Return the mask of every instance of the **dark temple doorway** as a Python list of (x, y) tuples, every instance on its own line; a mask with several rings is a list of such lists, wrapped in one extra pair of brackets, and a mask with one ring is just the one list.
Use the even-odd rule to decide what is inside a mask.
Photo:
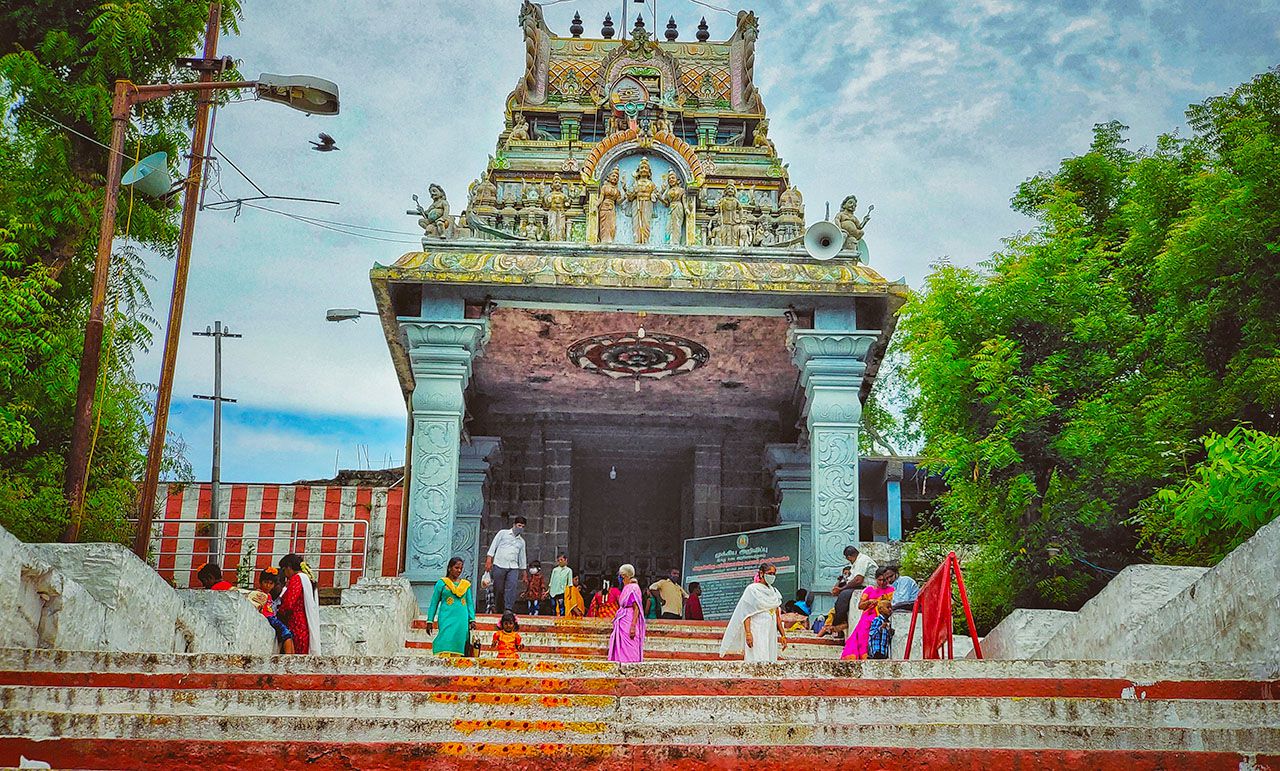
[(574, 451), (570, 541), (570, 552), (582, 576), (612, 578), (621, 564), (631, 563), (646, 585), (665, 575), (670, 568), (680, 566), (684, 538), (691, 537), (692, 511), (691, 500), (692, 456), (681, 452), (677, 458), (610, 457)]

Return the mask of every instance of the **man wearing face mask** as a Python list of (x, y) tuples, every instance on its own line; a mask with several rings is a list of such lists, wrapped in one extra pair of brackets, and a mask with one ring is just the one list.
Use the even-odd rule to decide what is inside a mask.
[(516, 516), (512, 521), (512, 528), (500, 530), (495, 536), (487, 552), (485, 570), (491, 574), (498, 607), (513, 612), (518, 593), (518, 585), (526, 568), (526, 548), (523, 536), (526, 520), (523, 516)]

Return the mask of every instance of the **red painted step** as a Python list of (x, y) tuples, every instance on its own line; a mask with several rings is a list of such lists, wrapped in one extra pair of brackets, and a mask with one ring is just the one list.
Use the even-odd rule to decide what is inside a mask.
[[(902, 678), (847, 677), (811, 678), (725, 677), (707, 678), (624, 676), (562, 677), (555, 666), (539, 667), (540, 663), (487, 661), (482, 665), (463, 659), (459, 674), (336, 674), (208, 672), (110, 672), (0, 671), (0, 685), (179, 689), (282, 690), (600, 694), (623, 696), (817, 696), (840, 697), (889, 696), (929, 697), (1078, 698), (1121, 698), (1126, 690), (1136, 689), (1146, 699), (1274, 700), (1280, 693), (1280, 681), (1226, 680), (1174, 680), (1138, 683), (1118, 678)], [(511, 675), (498, 674), (505, 668)]]
[(1280, 770), (1280, 756), (1244, 756), (1238, 753), (1134, 750), (1043, 750), (797, 746), (691, 746), (546, 744), (388, 743), (183, 741), (179, 742), (120, 739), (41, 740), (0, 738), (0, 763), (16, 762), (19, 755), (50, 762), (54, 768), (128, 769), (132, 771), (192, 767), (207, 771), (240, 771), (244, 769), (306, 769), (313, 771), (436, 769), (596, 769), (686, 771), (741, 768), (912, 769), (927, 771), (946, 769), (1062, 769), (1086, 771), (1160, 771), (1185, 768), (1203, 771)]

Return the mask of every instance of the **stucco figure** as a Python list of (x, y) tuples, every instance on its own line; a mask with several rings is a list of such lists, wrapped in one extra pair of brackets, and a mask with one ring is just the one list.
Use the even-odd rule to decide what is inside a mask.
[(626, 198), (632, 205), (632, 218), (634, 242), (638, 244), (648, 243), (650, 237), (654, 203), (658, 200), (658, 190), (652, 179), (652, 172), (648, 159), (642, 158), (633, 178), (633, 187), (623, 187)]
[(522, 114), (517, 114), (514, 118), (514, 123), (509, 133), (506, 141), (508, 145), (513, 142), (518, 141), (526, 141), (530, 139), (529, 126)]
[(746, 223), (735, 185), (730, 181), (726, 186), (722, 195), (715, 205), (715, 209), (719, 220), (713, 238), (716, 245), (727, 246), (737, 246), (741, 245), (739, 241), (742, 226)]
[(557, 173), (553, 178), (550, 189), (544, 200), (548, 219), (548, 239), (554, 241), (562, 241), (567, 240), (568, 230), (567, 210), (570, 197), (564, 192), (564, 184), (561, 176)]
[(600, 188), (597, 214), (598, 218), (598, 235), (597, 240), (602, 243), (613, 242), (616, 237), (617, 215), (617, 207), (623, 196), (620, 186), (620, 171), (615, 167), (607, 176)]
[(668, 228), (668, 243), (672, 245), (684, 244), (686, 211), (685, 202), (685, 189), (681, 186), (679, 178), (675, 171), (670, 171), (667, 175), (665, 185), (658, 197), (669, 209)]
[(777, 153), (773, 142), (767, 135), (769, 122), (768, 119), (762, 119), (757, 125), (753, 135), (753, 147), (766, 149), (772, 154)]
[(458, 237), (458, 228), (454, 219), (449, 213), (449, 207), (444, 190), (438, 185), (433, 183), (429, 187), (429, 191), (432, 201), (424, 210), (417, 195), (413, 195), (412, 199), (415, 204), (415, 209), (406, 213), (419, 215), (418, 224), (424, 231), (423, 240), (451, 239)]
[(863, 238), (864, 230), (870, 219), (874, 206), (869, 207), (865, 216), (861, 218), (856, 216), (857, 202), (856, 196), (850, 195), (843, 200), (840, 211), (834, 219), (834, 223), (846, 233), (845, 249), (855, 248), (858, 242)]

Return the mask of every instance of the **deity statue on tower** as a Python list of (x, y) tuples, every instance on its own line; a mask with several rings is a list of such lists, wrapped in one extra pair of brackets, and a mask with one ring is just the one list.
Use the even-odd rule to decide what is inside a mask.
[(659, 195), (659, 200), (669, 208), (668, 231), (668, 243), (672, 245), (682, 245), (684, 240), (686, 212), (685, 203), (685, 189), (681, 186), (678, 174), (673, 170), (668, 172), (664, 187)]
[(563, 178), (557, 173), (552, 180), (550, 190), (545, 197), (544, 202), (548, 217), (548, 240), (555, 241), (566, 241), (568, 234), (568, 223), (567, 212), (569, 197), (564, 191)]
[(654, 202), (659, 199), (657, 188), (652, 179), (652, 171), (647, 158), (642, 158), (633, 178), (633, 187), (628, 188), (624, 186), (624, 192), (627, 200), (632, 202), (632, 219), (634, 239), (635, 244), (647, 244), (650, 236)]
[(716, 203), (715, 208), (719, 221), (714, 238), (716, 244), (722, 246), (739, 246), (739, 235), (744, 221), (742, 207), (734, 184), (731, 179), (727, 184), (722, 195)]
[(855, 216), (858, 202), (856, 196), (850, 195), (845, 198), (841, 205), (841, 209), (834, 218), (834, 223), (844, 231), (846, 235), (844, 249), (854, 248), (863, 237), (865, 227), (870, 220), (870, 216), (875, 206), (869, 207), (866, 215), (862, 218)]
[(617, 216), (617, 207), (622, 199), (623, 194), (620, 188), (620, 171), (616, 167), (610, 171), (600, 188), (597, 216), (598, 220), (598, 242), (604, 243), (613, 242), (616, 236)]

